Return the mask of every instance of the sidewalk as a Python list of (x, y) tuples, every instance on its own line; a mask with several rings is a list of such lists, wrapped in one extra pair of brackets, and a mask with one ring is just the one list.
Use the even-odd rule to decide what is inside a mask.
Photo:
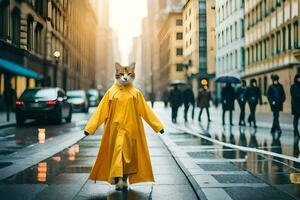
[(7, 121), (7, 113), (3, 111), (1, 111), (0, 114), (0, 128), (5, 127), (12, 126), (16, 124), (15, 115), (15, 113), (14, 112), (10, 112), (10, 119), (11, 120)]
[(158, 135), (153, 132), (147, 125), (146, 127), (147, 139), (156, 183), (145, 183), (130, 185), (129, 191), (116, 191), (115, 187), (104, 182), (88, 180), (89, 173), (93, 164), (99, 149), (99, 140), (101, 140), (100, 130), (94, 135), (86, 137), (78, 143), (45, 160), (40, 162), (34, 166), (5, 180), (0, 183), (0, 187), (1, 199), (20, 199), (24, 200), (28, 199), (51, 199), (55, 200), (60, 199), (74, 199), (78, 200), (87, 199), (115, 199), (146, 200), (150, 199), (178, 200), (186, 199), (191, 200), (198, 199), (188, 180)]

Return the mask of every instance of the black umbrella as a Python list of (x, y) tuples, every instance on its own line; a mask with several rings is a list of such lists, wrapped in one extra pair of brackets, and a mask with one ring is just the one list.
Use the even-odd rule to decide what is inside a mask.
[(220, 76), (222, 77), (218, 77), (215, 81), (218, 83), (230, 83), (237, 84), (241, 83), (241, 80), (240, 79), (233, 76)]
[(181, 85), (186, 85), (186, 81), (182, 80), (175, 80), (169, 85), (173, 86), (178, 85), (176, 86)]

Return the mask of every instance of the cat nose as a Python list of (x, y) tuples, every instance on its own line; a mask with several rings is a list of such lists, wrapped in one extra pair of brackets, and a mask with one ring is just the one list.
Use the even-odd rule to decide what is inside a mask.
[(128, 78), (124, 77), (124, 80), (127, 81), (127, 79)]

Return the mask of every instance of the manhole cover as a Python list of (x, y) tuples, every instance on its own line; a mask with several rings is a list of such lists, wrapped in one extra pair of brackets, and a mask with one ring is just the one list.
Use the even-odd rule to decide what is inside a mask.
[(197, 145), (201, 145), (202, 144), (200, 140), (194, 140), (190, 141), (185, 141), (175, 142), (176, 145), (181, 146), (188, 146)]
[(250, 174), (241, 174), (235, 175), (228, 174), (224, 175), (212, 175), (218, 182), (223, 183), (262, 183), (264, 182), (260, 179)]
[(215, 158), (217, 157), (214, 153), (210, 152), (187, 152), (187, 154), (193, 158)]
[(229, 195), (233, 200), (241, 200), (239, 199), (246, 200), (254, 200), (252, 199), (259, 200), (264, 200), (268, 199), (277, 200), (290, 200), (295, 199), (290, 196), (272, 187), (257, 187), (253, 188), (247, 187), (236, 187), (234, 188), (224, 188), (224, 189)]
[(205, 171), (243, 171), (243, 170), (233, 164), (229, 163), (218, 163), (214, 164), (199, 164), (197, 165)]

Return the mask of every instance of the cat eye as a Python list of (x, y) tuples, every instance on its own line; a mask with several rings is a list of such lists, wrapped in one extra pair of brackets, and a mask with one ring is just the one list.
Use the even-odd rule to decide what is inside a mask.
[(133, 73), (128, 73), (128, 75), (131, 75)]
[(122, 76), (124, 76), (124, 74), (122, 73), (119, 74)]

